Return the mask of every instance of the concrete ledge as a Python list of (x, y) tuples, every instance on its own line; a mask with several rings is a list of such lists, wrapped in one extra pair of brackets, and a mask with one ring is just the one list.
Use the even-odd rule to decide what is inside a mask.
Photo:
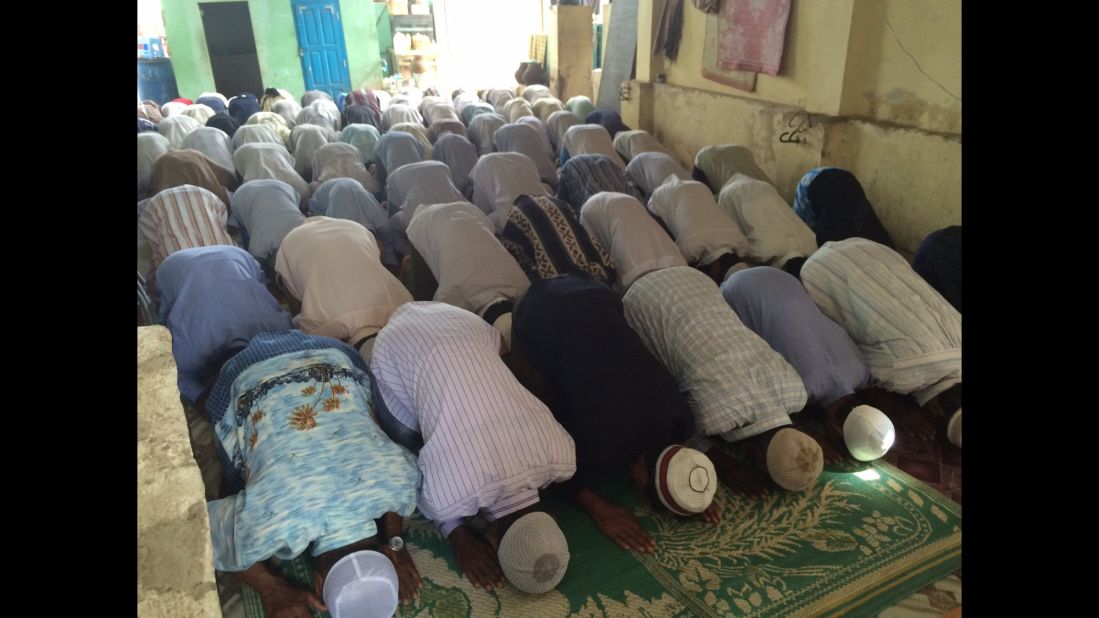
[(191, 450), (187, 427), (176, 383), (176, 367), (172, 354), (170, 333), (162, 326), (138, 327), (138, 615), (142, 617), (221, 617), (213, 566), (213, 554), (202, 479)]

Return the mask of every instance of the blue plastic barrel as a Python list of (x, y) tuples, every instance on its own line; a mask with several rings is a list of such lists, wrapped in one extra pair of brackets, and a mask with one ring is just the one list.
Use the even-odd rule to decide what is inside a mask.
[(161, 105), (179, 97), (175, 78), (170, 59), (166, 58), (155, 58), (153, 59), (138, 59), (138, 101), (152, 100)]

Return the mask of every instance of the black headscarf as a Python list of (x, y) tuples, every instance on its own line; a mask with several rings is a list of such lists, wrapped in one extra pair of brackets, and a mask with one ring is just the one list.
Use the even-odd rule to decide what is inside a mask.
[(210, 117), (207, 121), (205, 126), (222, 129), (231, 139), (241, 124), (237, 119), (227, 113), (222, 112)]
[(862, 237), (894, 249), (894, 243), (877, 216), (856, 177), (849, 171), (835, 166), (811, 169), (802, 179), (797, 188), (793, 209), (815, 233), (818, 245), (831, 241), (838, 241), (853, 237)]
[(613, 139), (618, 132), (632, 130), (628, 126), (624, 124), (618, 112), (607, 110), (601, 110), (597, 109), (589, 114), (585, 120), (585, 124), (598, 124), (604, 127), (610, 134)]
[(251, 115), (261, 110), (260, 104), (256, 96), (250, 93), (243, 93), (229, 101), (228, 113), (236, 119), (239, 124), (245, 124)]
[(930, 233), (917, 250), (913, 263), (914, 270), (919, 274), (957, 310), (962, 312), (961, 284), (962, 226), (952, 226)]

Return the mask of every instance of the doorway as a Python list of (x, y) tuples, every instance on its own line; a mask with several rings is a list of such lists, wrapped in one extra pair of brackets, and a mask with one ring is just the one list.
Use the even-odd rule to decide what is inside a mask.
[(200, 3), (199, 7), (216, 90), (229, 98), (243, 92), (250, 92), (261, 98), (263, 92), (263, 85), (248, 4), (246, 1), (232, 2)]

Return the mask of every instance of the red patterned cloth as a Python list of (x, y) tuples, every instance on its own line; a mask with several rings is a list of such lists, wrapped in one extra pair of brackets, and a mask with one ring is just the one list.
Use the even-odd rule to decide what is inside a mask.
[(779, 71), (783, 50), (785, 33), (790, 11), (790, 0), (726, 0), (722, 5), (719, 18), (721, 22), (718, 43), (718, 61), (723, 69), (746, 71), (776, 75)]

